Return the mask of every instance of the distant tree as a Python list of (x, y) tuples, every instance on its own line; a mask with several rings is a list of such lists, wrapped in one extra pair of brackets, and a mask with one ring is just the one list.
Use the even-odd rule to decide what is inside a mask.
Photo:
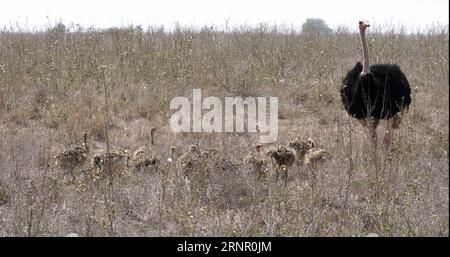
[(52, 29), (52, 31), (59, 33), (60, 33), (64, 34), (66, 31), (66, 27), (63, 23), (59, 22), (59, 23), (55, 25)]
[(302, 33), (309, 33), (313, 32), (318, 33), (331, 33), (332, 31), (333, 30), (329, 28), (325, 21), (319, 18), (308, 18), (302, 26)]

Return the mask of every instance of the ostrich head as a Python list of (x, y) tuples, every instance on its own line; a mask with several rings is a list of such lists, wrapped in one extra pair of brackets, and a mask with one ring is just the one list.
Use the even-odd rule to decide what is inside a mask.
[(370, 28), (370, 25), (368, 21), (361, 20), (360, 22), (359, 20), (359, 27), (360, 31), (365, 31), (369, 26)]
[(176, 148), (175, 146), (171, 146), (170, 149), (171, 157), (173, 158), (175, 156)]
[(200, 154), (200, 151), (197, 145), (193, 144), (192, 146), (191, 144), (189, 150), (191, 153)]
[(256, 150), (259, 152), (260, 152), (261, 148), (265, 145), (259, 143), (255, 145)]
[(276, 151), (275, 149), (268, 149), (267, 151), (266, 149), (265, 155), (269, 157), (273, 157)]
[(211, 158), (215, 157), (218, 153), (217, 149), (208, 149), (210, 150), (202, 151), (201, 152), (201, 156), (204, 158)]
[(140, 156), (145, 154), (145, 151), (144, 150), (140, 148), (141, 149), (136, 150), (133, 156), (134, 158), (138, 158)]
[(87, 141), (88, 135), (85, 131), (83, 134), (83, 142), (82, 146), (87, 150), (85, 151), (89, 151), (89, 146), (88, 148)]
[(218, 154), (218, 150), (216, 149), (209, 149), (208, 151), (211, 156), (216, 156)]
[(157, 129), (155, 127), (151, 127), (150, 131), (151, 141), (151, 145), (154, 145), (154, 134)]
[(324, 159), (332, 157), (331, 156), (331, 155), (329, 151), (322, 149), (319, 151), (319, 155), (322, 156), (320, 157)]
[(309, 149), (316, 147), (315, 146), (315, 142), (312, 140), (314, 139), (308, 138), (306, 141), (308, 145)]
[(92, 160), (92, 165), (96, 168), (100, 168), (100, 167), (102, 164), (102, 159), (100, 155), (95, 155)]
[(87, 139), (88, 135), (85, 131), (83, 134), (83, 142), (86, 147), (87, 144)]

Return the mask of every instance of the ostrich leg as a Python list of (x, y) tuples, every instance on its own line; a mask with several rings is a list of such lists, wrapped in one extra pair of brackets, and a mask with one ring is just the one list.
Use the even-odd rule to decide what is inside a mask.
[(308, 169), (311, 175), (312, 178), (312, 182), (310, 178), (310, 185), (312, 190), (312, 194), (314, 197), (317, 182), (316, 171), (314, 168), (314, 165), (313, 167), (309, 167)]
[[(396, 181), (395, 183), (396, 178), (396, 174), (394, 174), (392, 168), (389, 164), (390, 158), (390, 152), (393, 136), (394, 127), (396, 122), (394, 118), (391, 118), (387, 120), (387, 128), (385, 132), (384, 139), (384, 158), (383, 173), (387, 173), (389, 184), (391, 188), (391, 189), (395, 191), (396, 185)], [(395, 195), (395, 192), (392, 193)]]
[(372, 147), (372, 152), (374, 160), (375, 161), (377, 161), (378, 157), (377, 150), (378, 141), (378, 137), (377, 133), (376, 128), (372, 127), (369, 127), (369, 136), (371, 141)]
[(370, 119), (367, 123), (367, 125), (369, 133), (368, 135), (370, 139), (372, 147), (372, 154), (374, 162), (377, 163), (378, 157), (377, 151), (378, 145), (378, 141), (377, 126), (379, 122), (379, 120), (374, 119)]
[(367, 136), (369, 139), (371, 143), (371, 149), (373, 161), (376, 162), (378, 157), (377, 153), (378, 137), (376, 129), (379, 122), (380, 121), (372, 118), (365, 118), (367, 119), (362, 119), (358, 120), (366, 129), (367, 127)]
[[(378, 149), (378, 141), (377, 126), (380, 120), (376, 119), (370, 118), (367, 123), (368, 130), (369, 132), (369, 136), (372, 146), (372, 152), (373, 162), (375, 166), (375, 179), (377, 187), (378, 188), (379, 174)], [(378, 189), (376, 191), (378, 192)]]
[(76, 180), (75, 174), (74, 170), (70, 170), (71, 179), (71, 183), (74, 184)]
[(390, 151), (391, 143), (392, 145), (393, 133), (394, 129), (393, 128), (394, 118), (393, 120), (392, 118), (387, 120), (387, 127), (384, 138), (384, 154), (385, 162), (388, 161)]
[(284, 187), (287, 187), (288, 174), (286, 170), (286, 173), (284, 175)]

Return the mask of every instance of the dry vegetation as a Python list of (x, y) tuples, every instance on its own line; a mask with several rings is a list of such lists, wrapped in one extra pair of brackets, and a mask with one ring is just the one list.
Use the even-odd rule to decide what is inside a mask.
[[(137, 28), (64, 32), (50, 29), (41, 33), (0, 31), (0, 230), (0, 236), (62, 236), (72, 232), (85, 236), (364, 236), (371, 232), (384, 236), (448, 236), (449, 207), (448, 188), (449, 41), (448, 26), (430, 29), (429, 33), (410, 35), (392, 32), (385, 28), (383, 33), (371, 31), (368, 37), (372, 61), (379, 63), (399, 63), (410, 81), (413, 101), (408, 114), (394, 136), (392, 159), (388, 167), (376, 166), (370, 159), (369, 146), (361, 125), (348, 117), (341, 104), (338, 91), (343, 75), (360, 57), (358, 35), (350, 33), (344, 28), (330, 35), (301, 34), (262, 25), (258, 28), (243, 28), (227, 31), (204, 29), (195, 31), (181, 27), (172, 32), (152, 28), (147, 31)], [(279, 143), (286, 143), (294, 137), (312, 138), (318, 146), (329, 150), (331, 158), (313, 170), (319, 175), (314, 193), (309, 183), (311, 174), (306, 167), (293, 165), (286, 186), (275, 183), (273, 168), (270, 164), (266, 183), (262, 181), (243, 157), (252, 151), (257, 138), (255, 134), (172, 134), (168, 127), (170, 114), (169, 103), (174, 96), (190, 96), (193, 88), (201, 88), (203, 96), (279, 96), (280, 130)], [(69, 145), (82, 142), (83, 132), (87, 132), (92, 151), (106, 147), (127, 149), (130, 154), (140, 148), (161, 161), (143, 172), (132, 172), (114, 179), (93, 181), (83, 173), (78, 174), (74, 183), (54, 165), (53, 156)], [(181, 174), (180, 156), (196, 143), (201, 150), (217, 148), (217, 155), (202, 158), (199, 166), (206, 179), (190, 190)], [(151, 127), (157, 128), (152, 146), (150, 136)], [(375, 182), (376, 169), (381, 181)], [(104, 104), (107, 90), (108, 107)]]

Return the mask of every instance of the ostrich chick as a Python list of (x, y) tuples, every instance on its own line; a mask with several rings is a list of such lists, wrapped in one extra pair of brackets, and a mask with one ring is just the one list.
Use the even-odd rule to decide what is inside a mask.
[(287, 185), (288, 171), (296, 161), (296, 154), (295, 150), (290, 148), (283, 145), (281, 145), (277, 147), (278, 148), (268, 150), (266, 154), (271, 157), (273, 163), (274, 161), (275, 163), (276, 181), (278, 181), (280, 171), (281, 173), (282, 171), (285, 186)]
[(188, 151), (181, 156), (180, 159), (181, 166), (182, 176), (186, 179), (190, 176), (195, 169), (199, 167), (200, 163), (201, 156), (201, 152), (198, 147), (197, 145), (191, 145)]
[(250, 151), (250, 153), (244, 157), (244, 163), (252, 165), (253, 170), (259, 179), (265, 179), (268, 168), (267, 163), (267, 161), (264, 155), (261, 151), (261, 148), (264, 146), (261, 144), (257, 144), (255, 145), (256, 151)]
[[(324, 161), (330, 157), (330, 153), (327, 150), (319, 148), (313, 148), (309, 150), (305, 153), (304, 160), (304, 166), (309, 167), (307, 168), (311, 170), (313, 180), (312, 182), (312, 186), (313, 192), (315, 191), (316, 179), (317, 181), (316, 175), (317, 171), (316, 169), (318, 164)], [(321, 175), (321, 179), (323, 179), (322, 176), (324, 175)]]
[(127, 150), (120, 148), (109, 152), (105, 152), (101, 151), (99, 153), (95, 154), (91, 162), (94, 169), (94, 178), (97, 179), (106, 175), (108, 176), (121, 175), (125, 174), (128, 170), (129, 166), (129, 160), (130, 158)]
[(160, 162), (157, 158), (152, 155), (148, 154), (147, 152), (142, 149), (137, 149), (134, 154), (131, 161), (133, 170), (137, 172), (148, 172), (150, 167), (156, 165)]
[(186, 185), (194, 198), (199, 197), (202, 199), (205, 197), (209, 179), (210, 169), (209, 165), (211, 160), (215, 158), (214, 154), (216, 150), (200, 151), (197, 145), (191, 145), (188, 151), (181, 156), (180, 159), (182, 176), (184, 177)]
[(310, 138), (309, 138), (305, 140), (297, 137), (289, 141), (289, 147), (290, 147), (296, 151), (296, 155), (297, 159), (299, 162), (304, 159), (304, 157), (307, 151), (315, 146), (315, 142)]
[(212, 159), (217, 156), (218, 152), (218, 150), (213, 148), (212, 149), (204, 150), (206, 151), (201, 151), (200, 156), (204, 159)]
[(87, 144), (87, 133), (83, 133), (83, 144), (75, 144), (70, 146), (52, 158), (56, 159), (55, 160), (55, 165), (59, 167), (65, 171), (69, 171), (72, 176), (73, 182), (75, 179), (75, 172), (74, 174), (75, 169), (80, 167), (86, 162), (87, 156), (89, 153), (89, 148)]
[(309, 150), (308, 150), (305, 155), (304, 158), (304, 165), (307, 166), (311, 166), (316, 167), (317, 164), (325, 160), (330, 157), (330, 153), (327, 150), (319, 148), (313, 148)]

